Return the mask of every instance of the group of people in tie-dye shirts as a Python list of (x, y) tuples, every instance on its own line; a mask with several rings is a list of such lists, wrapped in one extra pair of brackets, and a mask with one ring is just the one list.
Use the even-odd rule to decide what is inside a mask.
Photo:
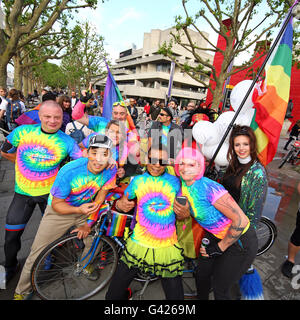
[[(228, 298), (228, 289), (247, 269), (254, 259), (257, 249), (256, 235), (247, 217), (228, 193), (220, 184), (204, 177), (204, 158), (198, 150), (190, 148), (183, 148), (176, 157), (175, 164), (176, 175), (167, 173), (168, 151), (162, 144), (151, 146), (145, 174), (134, 177), (125, 190), (122, 198), (116, 201), (116, 208), (122, 212), (128, 212), (136, 206), (135, 223), (132, 235), (128, 238), (125, 249), (106, 295), (106, 299), (128, 299), (128, 286), (139, 270), (155, 274), (161, 278), (163, 288), (167, 299), (183, 299), (184, 295), (181, 276), (183, 272), (184, 254), (176, 236), (176, 216), (187, 211), (206, 231), (211, 243), (205, 248), (201, 248), (196, 275), (198, 297), (206, 300), (210, 289), (209, 285), (204, 285), (203, 273), (210, 279), (207, 269), (217, 268), (226, 270), (235, 277), (227, 277), (231, 282), (218, 287), (219, 281), (215, 279), (214, 288), (218, 290), (219, 298)], [(102, 118), (87, 116), (82, 105), (74, 109), (74, 119), (80, 121), (96, 131), (83, 145), (89, 148), (82, 151), (72, 139), (57, 129), (62, 116), (54, 102), (48, 102), (40, 108), (41, 125), (22, 126), (16, 129), (8, 136), (2, 152), (8, 159), (15, 161), (16, 175), (15, 197), (9, 209), (6, 225), (6, 239), (5, 247), (7, 272), (14, 271), (17, 264), (16, 254), (20, 248), (20, 237), (37, 202), (44, 214), (29, 256), (26, 261), (14, 297), (22, 299), (31, 293), (30, 271), (35, 259), (44, 247), (66, 232), (74, 224), (79, 238), (86, 238), (96, 217), (95, 212), (99, 210), (109, 192), (117, 185), (117, 166), (122, 157), (115, 151), (118, 143), (106, 135), (108, 122)], [(59, 171), (59, 165), (68, 154), (73, 160)], [(185, 206), (176, 200), (176, 195), (184, 195), (187, 199)], [(93, 279), (95, 270), (87, 269), (87, 277)], [(25, 209), (29, 200), (34, 203), (31, 208)], [(132, 132), (127, 132), (127, 142)], [(24, 220), (18, 222), (17, 214)], [(125, 108), (120, 103), (117, 108)], [(14, 241), (14, 250), (10, 250)]]

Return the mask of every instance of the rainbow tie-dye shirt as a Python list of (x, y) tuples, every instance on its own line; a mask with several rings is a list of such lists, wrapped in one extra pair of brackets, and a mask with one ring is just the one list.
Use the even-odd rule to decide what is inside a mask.
[(203, 177), (200, 179), (195, 181), (191, 186), (187, 186), (182, 179), (182, 186), (181, 191), (182, 195), (187, 197), (190, 204), (192, 210), (191, 214), (204, 229), (211, 233), (219, 239), (223, 239), (226, 234), (228, 229), (231, 225), (232, 221), (215, 208), (213, 205), (218, 199), (228, 192), (223, 186), (216, 182), (205, 177)]
[(147, 172), (142, 175), (136, 176), (125, 190), (123, 194), (128, 195), (128, 199), (132, 199), (137, 198), (137, 207), (136, 222), (131, 239), (144, 247), (157, 248), (169, 247), (177, 243), (177, 239), (175, 223), (176, 218), (173, 209), (174, 200), (180, 189), (180, 179), (165, 172), (162, 176), (154, 177)]
[(71, 162), (62, 167), (58, 174), (52, 187), (50, 193), (47, 204), (51, 206), (53, 197), (64, 199), (69, 205), (77, 207), (85, 203), (92, 202), (97, 192), (102, 188), (106, 190), (113, 189), (116, 185), (116, 174), (117, 170), (115, 166), (111, 169), (106, 169), (98, 174), (94, 174), (89, 171), (87, 167), (88, 163), (88, 158), (82, 158)]
[(15, 192), (21, 194), (31, 196), (39, 196), (49, 193), (58, 172), (60, 163), (69, 155), (72, 159), (76, 159), (82, 157), (82, 152), (74, 140), (66, 134), (60, 130), (53, 134), (49, 134), (42, 132), (40, 123), (32, 125), (22, 125), (11, 132), (6, 138), (17, 150), (15, 166)]

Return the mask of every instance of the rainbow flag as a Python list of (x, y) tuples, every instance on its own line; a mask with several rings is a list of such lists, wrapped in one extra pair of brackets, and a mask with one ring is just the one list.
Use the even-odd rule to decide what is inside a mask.
[(107, 236), (110, 236), (123, 237), (124, 231), (126, 226), (127, 216), (123, 214), (121, 214), (117, 212), (112, 211), (112, 219), (111, 223), (109, 223), (106, 233)]
[(266, 75), (262, 90), (255, 90), (252, 98), (254, 103), (255, 113), (250, 125), (254, 131), (257, 139), (259, 157), (261, 162), (265, 166), (273, 160), (276, 152), (285, 115), (289, 99), (292, 58), (293, 34), (292, 17), (291, 17), (283, 34), (277, 45), (274, 49), (265, 67)]
[[(103, 103), (103, 109), (102, 116), (108, 120), (110, 121), (112, 117), (112, 111), (113, 103), (118, 102), (124, 101), (122, 95), (112, 74), (107, 63), (106, 64), (107, 69), (108, 73), (104, 92)], [(137, 138), (139, 138), (137, 131), (132, 118), (127, 108), (127, 119), (126, 124), (128, 129), (132, 131), (136, 134)]]

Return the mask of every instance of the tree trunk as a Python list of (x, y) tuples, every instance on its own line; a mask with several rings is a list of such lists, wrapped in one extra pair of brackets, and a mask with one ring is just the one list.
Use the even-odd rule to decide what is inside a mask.
[(18, 54), (13, 57), (14, 63), (14, 87), (18, 90), (22, 90), (22, 85), (23, 69), (19, 55)]
[(5, 87), (6, 89), (7, 85), (7, 64), (2, 62), (0, 58), (0, 86)]

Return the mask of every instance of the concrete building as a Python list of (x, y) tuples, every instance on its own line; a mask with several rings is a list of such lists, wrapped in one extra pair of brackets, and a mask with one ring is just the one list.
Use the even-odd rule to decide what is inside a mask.
[[(119, 59), (116, 59), (115, 64), (111, 69), (115, 79), (121, 92), (124, 97), (132, 97), (145, 99), (150, 102), (156, 99), (165, 100), (167, 95), (170, 76), (171, 60), (157, 52), (164, 42), (169, 43), (172, 37), (169, 33), (175, 29), (170, 28), (165, 30), (155, 29), (148, 33), (144, 33), (143, 48), (139, 49), (130, 49), (120, 53)], [(172, 91), (171, 95), (179, 100), (182, 105), (186, 105), (189, 100), (193, 100), (196, 102), (206, 97), (206, 88), (175, 66)], [(178, 45), (174, 45), (172, 49), (174, 53), (182, 63), (187, 62), (192, 66), (198, 66), (193, 55)], [(207, 42), (202, 38), (198, 32), (190, 30), (193, 40), (199, 47), (208, 48)], [(208, 54), (204, 51), (198, 52), (206, 60), (213, 61), (213, 56)], [(210, 36), (205, 32), (206, 37)], [(187, 41), (184, 37), (182, 41)], [(201, 79), (205, 80), (205, 76)]]

